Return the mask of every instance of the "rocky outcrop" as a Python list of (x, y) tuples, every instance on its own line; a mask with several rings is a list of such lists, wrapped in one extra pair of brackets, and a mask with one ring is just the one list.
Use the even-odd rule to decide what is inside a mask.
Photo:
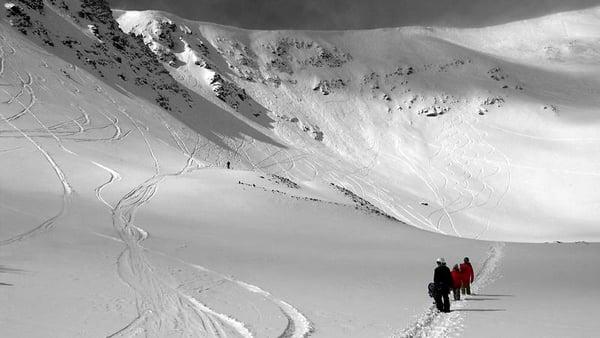
[(333, 80), (322, 80), (317, 83), (313, 88), (314, 91), (319, 91), (324, 95), (328, 95), (334, 91), (334, 90), (343, 88), (347, 85), (347, 81), (345, 81), (342, 79), (335, 79)]
[(5, 5), (6, 11), (6, 15), (9, 20), (10, 25), (14, 27), (22, 33), (27, 34), (30, 27), (32, 27), (31, 17), (19, 6), (13, 3), (8, 3)]
[(278, 39), (272, 43), (264, 44), (263, 48), (267, 50), (272, 57), (267, 63), (267, 67), (282, 73), (293, 74), (295, 66), (328, 67), (335, 68), (340, 67), (353, 59), (349, 53), (340, 51), (336, 46), (326, 47), (319, 44), (317, 42), (288, 37), (284, 37)]
[(446, 113), (450, 111), (450, 107), (432, 106), (431, 107), (427, 107), (422, 109), (417, 113), (420, 115), (424, 115), (428, 117), (434, 117), (445, 114)]
[(508, 75), (506, 75), (500, 67), (495, 67), (491, 69), (490, 68), (487, 73), (491, 79), (496, 80), (494, 81), (499, 81), (507, 79)]
[(499, 108), (505, 101), (505, 99), (503, 97), (499, 96), (495, 97), (489, 97), (484, 100), (482, 104), (483, 105), (489, 106), (492, 105), (497, 105)]
[[(38, 0), (18, 0), (5, 6), (7, 10), (7, 17), (15, 28), (21, 32), (40, 42), (48, 48), (62, 48), (82, 67), (102, 77), (113, 78), (118, 83), (134, 92), (147, 95), (148, 91), (142, 88), (150, 89), (154, 94), (149, 98), (168, 111), (177, 111), (186, 106), (191, 107), (193, 103), (190, 94), (175, 81), (161, 64), (139, 36), (125, 34), (114, 19), (108, 3), (104, 0), (60, 1), (52, 0), (45, 2)], [(56, 27), (61, 20), (65, 22), (65, 30), (55, 28), (49, 31), (47, 27)], [(73, 25), (80, 26), (80, 30), (69, 28)]]
[(353, 59), (349, 53), (345, 53), (337, 49), (337, 47), (333, 47), (333, 49), (328, 49), (321, 46), (316, 47), (317, 55), (311, 57), (304, 61), (303, 64), (308, 65), (315, 67), (329, 67), (333, 68), (340, 67)]
[(241, 79), (252, 82), (264, 82), (264, 78), (260, 70), (258, 62), (257, 63), (258, 58), (254, 52), (247, 46), (241, 42), (230, 38), (219, 36), (212, 42), (218, 52), (224, 59), (229, 68), (235, 75)]
[(366, 213), (381, 216), (393, 221), (399, 221), (395, 218), (386, 213), (365, 199), (359, 196), (350, 190), (334, 183), (330, 183), (331, 186), (343, 194), (351, 200), (355, 204), (355, 209), (360, 210)]
[(210, 84), (217, 98), (226, 103), (233, 108), (237, 110), (242, 102), (248, 101), (249, 97), (244, 89), (239, 88), (235, 83), (226, 80), (219, 74), (215, 72), (210, 81)]

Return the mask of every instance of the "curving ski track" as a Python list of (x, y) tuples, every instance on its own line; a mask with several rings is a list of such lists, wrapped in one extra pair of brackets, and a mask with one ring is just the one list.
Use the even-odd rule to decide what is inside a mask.
[(162, 280), (155, 274), (154, 269), (144, 253), (141, 243), (147, 236), (145, 232), (133, 224), (137, 210), (150, 201), (155, 194), (159, 183), (169, 176), (178, 176), (187, 172), (191, 167), (192, 161), (188, 160), (183, 169), (176, 173), (166, 174), (157, 174), (148, 179), (121, 198), (113, 209), (113, 225), (126, 247), (117, 260), (118, 272), (123, 281), (135, 291), (139, 316), (124, 328), (109, 336), (111, 337), (128, 336), (140, 333), (153, 336), (161, 336), (179, 332), (193, 336), (225, 337), (229, 334), (248, 338), (252, 336), (251, 332), (246, 328), (244, 324), (228, 316), (219, 313), (200, 303), (192, 297), (188, 296)]
[[(226, 337), (231, 335), (249, 338), (254, 336), (245, 325), (232, 317), (217, 312), (158, 278), (146, 257), (141, 242), (147, 237), (147, 233), (133, 225), (136, 210), (148, 202), (155, 194), (159, 183), (169, 176), (179, 176), (199, 165), (194, 156), (198, 148), (198, 139), (194, 151), (190, 153), (186, 164), (179, 172), (170, 174), (160, 174), (160, 167), (158, 161), (142, 128), (129, 116), (124, 112), (144, 138), (154, 165), (156, 174), (126, 194), (113, 209), (113, 224), (122, 241), (128, 245), (117, 260), (120, 277), (137, 293), (138, 316), (128, 325), (109, 337), (130, 336), (139, 334), (156, 335), (169, 334), (175, 330), (186, 335), (195, 336)], [(294, 307), (259, 288), (228, 277), (223, 277), (253, 293), (258, 293), (278, 306), (288, 321), (288, 325), (281, 337), (292, 338), (306, 337), (312, 329), (307, 319)], [(96, 189), (97, 195), (103, 200), (100, 193), (102, 188), (115, 181), (119, 176), (104, 166), (96, 164), (111, 173), (111, 179)], [(171, 135), (178, 140), (178, 146), (183, 153), (188, 152), (188, 148), (182, 140), (172, 133)], [(205, 270), (197, 265), (193, 267)], [(165, 126), (171, 132), (171, 127)]]
[[(4, 240), (0, 240), (0, 246), (7, 245), (30, 237), (41, 231), (46, 231), (51, 229), (57, 221), (65, 216), (71, 204), (73, 189), (66, 177), (63, 171), (56, 161), (44, 147), (33, 139), (28, 133), (16, 125), (11, 117), (6, 117), (0, 113), (0, 118), (23, 137), (29, 141), (43, 156), (50, 165), (58, 178), (62, 187), (62, 203), (61, 208), (57, 214), (47, 219), (42, 223), (27, 231)], [(44, 125), (30, 109), (36, 104), (36, 98), (31, 87), (32, 79), (29, 73), (28, 81), (24, 81), (18, 73), (14, 73), (21, 81), (22, 88), (19, 93), (11, 98), (7, 103), (11, 103), (15, 100), (21, 104), (19, 97), (26, 91), (30, 97), (30, 103), (19, 113), (22, 115), (29, 113), (42, 127), (46, 127)], [(52, 132), (48, 131), (49, 135)], [(62, 146), (59, 141), (59, 145)]]

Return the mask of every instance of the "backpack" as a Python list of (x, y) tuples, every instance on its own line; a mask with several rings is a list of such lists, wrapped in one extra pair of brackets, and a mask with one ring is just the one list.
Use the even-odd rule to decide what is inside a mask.
[(437, 290), (435, 283), (432, 282), (428, 284), (428, 293), (431, 298), (435, 297)]

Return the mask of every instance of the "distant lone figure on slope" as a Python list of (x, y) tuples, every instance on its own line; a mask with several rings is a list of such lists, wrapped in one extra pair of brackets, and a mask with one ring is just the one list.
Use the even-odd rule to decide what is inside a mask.
[(449, 296), (450, 290), (453, 282), (450, 270), (447, 266), (444, 258), (438, 258), (436, 262), (437, 266), (434, 271), (434, 282), (436, 289), (435, 295), (434, 297), (436, 304), (437, 309), (442, 312), (450, 312), (450, 305)]
[(455, 302), (456, 301), (460, 300), (460, 295), (462, 283), (462, 274), (459, 268), (459, 264), (455, 264), (451, 272), (452, 280), (453, 281), (452, 286), (452, 290)]
[(231, 169), (231, 165), (230, 161), (227, 161), (226, 165), (227, 169)]
[(464, 263), (460, 264), (460, 269), (462, 277), (462, 294), (470, 295), (471, 294), (470, 285), (474, 280), (474, 272), (471, 264), (468, 257), (464, 257)]

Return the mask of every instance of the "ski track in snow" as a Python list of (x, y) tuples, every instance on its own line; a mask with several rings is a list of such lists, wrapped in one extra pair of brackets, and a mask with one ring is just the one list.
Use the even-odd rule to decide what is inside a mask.
[[(194, 151), (190, 153), (185, 143), (165, 121), (160, 119), (175, 141), (180, 151), (189, 154), (187, 163), (180, 172), (169, 174), (160, 174), (160, 167), (156, 156), (144, 131), (126, 111), (121, 110), (130, 120), (145, 140), (148, 151), (154, 162), (155, 175), (128, 193), (113, 208), (113, 223), (122, 241), (128, 245), (118, 259), (119, 275), (137, 294), (138, 316), (129, 324), (108, 337), (134, 336), (138, 334), (154, 335), (167, 332), (161, 331), (170, 326), (191, 336), (203, 336), (226, 337), (228, 333), (243, 337), (252, 337), (253, 335), (244, 324), (229, 316), (219, 313), (159, 279), (153, 272), (153, 268), (145, 256), (141, 242), (149, 235), (133, 224), (137, 209), (147, 203), (155, 194), (159, 183), (167, 177), (179, 176), (193, 169), (193, 165), (200, 166), (194, 156), (198, 148), (198, 140)], [(285, 316), (288, 322), (286, 329), (279, 337), (296, 338), (306, 337), (312, 330), (310, 323), (299, 311), (286, 302), (257, 287), (220, 274), (215, 273), (253, 293), (257, 293), (276, 304)], [(97, 197), (110, 207), (101, 196), (102, 189), (121, 177), (113, 170), (98, 163), (94, 163), (111, 174), (110, 179), (96, 189)], [(205, 271), (209, 271), (196, 265), (191, 266)]]
[(121, 180), (122, 178), (120, 174), (116, 171), (106, 166), (95, 161), (91, 161), (91, 163), (104, 170), (108, 172), (110, 176), (109, 180), (97, 187), (95, 189), (96, 198), (112, 210), (113, 206), (104, 199), (102, 195), (102, 190), (112, 184)]
[(0, 118), (6, 122), (9, 125), (17, 130), (30, 142), (36, 147), (39, 152), (43, 155), (54, 171), (60, 182), (63, 190), (61, 208), (57, 214), (49, 218), (42, 223), (30, 230), (7, 239), (0, 241), (0, 246), (6, 245), (29, 238), (41, 231), (47, 231), (51, 229), (57, 221), (66, 215), (71, 203), (72, 188), (67, 180), (63, 171), (53, 158), (43, 147), (15, 125), (7, 119), (0, 113)]
[[(396, 332), (390, 336), (394, 338), (445, 337), (454, 334), (462, 330), (465, 316), (464, 312), (454, 311), (447, 313), (442, 313), (437, 310), (435, 305), (431, 305), (425, 312), (418, 316), (414, 322), (404, 329)], [(476, 279), (471, 288), (474, 295), (482, 291), (488, 285), (492, 283), (500, 277), (500, 266), (503, 255), (504, 243), (499, 242), (493, 244), (488, 251), (487, 257), (482, 263), (476, 275)], [(460, 309), (470, 304), (468, 300), (464, 299), (458, 302), (452, 300), (452, 309)]]
[(238, 285), (250, 292), (258, 294), (276, 304), (288, 321), (286, 328), (283, 333), (278, 336), (280, 338), (299, 338), (308, 337), (313, 330), (313, 327), (309, 320), (297, 309), (288, 303), (274, 296), (270, 293), (264, 290), (259, 287), (210, 270), (200, 266), (191, 264), (199, 270), (210, 272), (219, 276), (223, 279)]
[[(119, 228), (119, 232), (123, 242), (127, 243), (127, 248), (118, 259), (119, 273), (123, 280), (138, 293), (139, 298), (137, 302), (139, 314), (134, 321), (109, 337), (127, 336), (142, 333), (153, 335), (167, 332), (160, 331), (173, 322), (175, 327), (187, 334), (194, 336), (205, 336), (224, 337), (228, 336), (227, 331), (234, 331), (229, 333), (244, 337), (253, 337), (252, 333), (248, 330), (244, 324), (229, 316), (219, 313), (166, 283), (154, 275), (152, 266), (143, 253), (143, 249), (140, 244), (148, 234), (140, 233), (141, 229), (133, 226), (134, 214), (138, 207), (148, 202), (156, 194), (157, 184), (168, 176), (176, 176), (186, 173), (191, 167), (192, 160), (189, 160), (184, 169), (174, 174), (166, 174), (154, 176), (124, 196), (113, 210), (115, 227)], [(288, 320), (288, 324), (285, 331), (280, 337), (298, 338), (307, 336), (311, 329), (309, 322), (300, 312), (286, 302), (274, 297), (269, 293), (257, 287), (225, 276), (228, 281), (234, 282), (248, 291), (259, 294), (277, 304)], [(206, 271), (208, 270), (193, 264), (196, 268)]]
[[(0, 112), (0, 118), (8, 125), (20, 134), (24, 138), (32, 144), (43, 156), (50, 165), (55, 173), (62, 187), (62, 202), (61, 207), (57, 214), (47, 219), (42, 223), (27, 231), (0, 241), (0, 246), (6, 245), (29, 238), (41, 231), (47, 231), (53, 228), (56, 222), (67, 214), (71, 204), (73, 189), (67, 179), (65, 174), (62, 169), (56, 161), (44, 147), (40, 143), (36, 141), (25, 131), (21, 129), (13, 122), (16, 118), (6, 117)], [(45, 126), (30, 109), (36, 104), (36, 98), (33, 90), (31, 86), (32, 82), (32, 77), (28, 73), (28, 81), (24, 81), (20, 75), (15, 72), (15, 75), (21, 80), (21, 88), (18, 94), (11, 97), (6, 103), (13, 103), (15, 100), (20, 103), (20, 96), (26, 92), (29, 96), (29, 103), (20, 113), (19, 117), (29, 113), (41, 126), (45, 128)], [(2, 58), (4, 61), (4, 52), (2, 52)], [(4, 71), (4, 62), (1, 70)]]
[[(193, 336), (205, 336), (224, 337), (232, 335), (246, 337), (253, 336), (244, 324), (228, 316), (215, 311), (193, 298), (170, 286), (156, 276), (150, 263), (144, 255), (141, 243), (148, 235), (145, 231), (133, 224), (137, 209), (147, 203), (155, 194), (159, 183), (169, 176), (178, 176), (202, 164), (193, 156), (197, 150), (199, 139), (193, 152), (190, 151), (184, 141), (162, 116), (157, 116), (169, 132), (181, 153), (188, 155), (188, 161), (181, 171), (171, 174), (160, 174), (160, 166), (156, 155), (144, 130), (148, 130), (147, 126), (141, 126), (126, 110), (119, 107), (114, 100), (99, 88), (97, 90), (106, 96), (133, 125), (143, 138), (151, 158), (155, 173), (152, 177), (128, 193), (114, 207), (102, 195), (103, 190), (112, 184), (119, 182), (123, 177), (115, 170), (92, 159), (86, 159), (93, 165), (109, 173), (109, 179), (94, 189), (96, 198), (113, 212), (113, 223), (119, 234), (122, 242), (128, 245), (118, 259), (119, 274), (124, 281), (137, 292), (138, 315), (130, 324), (109, 336), (114, 337), (157, 334), (172, 324), (173, 332), (184, 333)], [(3, 137), (21, 137), (32, 143), (44, 156), (56, 173), (63, 186), (63, 204), (60, 212), (33, 229), (0, 242), (1, 246), (25, 239), (40, 231), (50, 229), (57, 220), (66, 215), (71, 201), (72, 189), (63, 172), (53, 157), (33, 138), (51, 138), (56, 142), (60, 149), (75, 156), (80, 156), (63, 145), (63, 139), (75, 141), (119, 141), (128, 135), (130, 131), (123, 132), (119, 124), (118, 116), (111, 117), (103, 111), (99, 112), (110, 124), (90, 127), (90, 118), (83, 108), (77, 107), (82, 115), (71, 119), (62, 112), (66, 120), (48, 126), (31, 110), (37, 101), (32, 87), (34, 78), (28, 72), (25, 80), (19, 73), (14, 72), (20, 83), (15, 94), (2, 89), (10, 97), (3, 103), (10, 105), (15, 103), (21, 106), (21, 110), (10, 116), (0, 115), (2, 119), (11, 129), (3, 131)], [(286, 330), (279, 337), (293, 338), (306, 337), (312, 330), (310, 323), (301, 313), (288, 303), (255, 286), (228, 277), (228, 279), (249, 292), (258, 294), (277, 305), (287, 320)], [(26, 115), (30, 114), (41, 128), (28, 130), (17, 127), (14, 122)], [(97, 130), (112, 127), (115, 131), (109, 138), (86, 138), (79, 136), (93, 129)], [(5, 45), (0, 60), (0, 75), (5, 73)], [(22, 98), (28, 95), (28, 102), (24, 105)], [(247, 143), (242, 141), (241, 148)], [(14, 129), (15, 136), (10, 136)]]
[(197, 147), (189, 154), (185, 165), (180, 171), (173, 173), (161, 174), (158, 159), (145, 132), (149, 129), (137, 121), (99, 87), (98, 92), (102, 93), (116, 106), (119, 111), (129, 119), (143, 139), (153, 164), (155, 174), (127, 193), (112, 207), (101, 195), (102, 189), (122, 177), (117, 172), (96, 162), (95, 165), (109, 172), (111, 176), (108, 181), (96, 188), (96, 197), (112, 209), (113, 226), (120, 238), (127, 245), (117, 260), (118, 275), (136, 293), (136, 305), (139, 315), (127, 325), (107, 337), (124, 337), (141, 335), (160, 336), (169, 335), (177, 332), (181, 335), (198, 336), (226, 337), (230, 334), (247, 338), (253, 336), (244, 324), (228, 316), (215, 311), (180, 291), (158, 277), (145, 254), (141, 243), (148, 237), (148, 233), (134, 224), (136, 212), (153, 198), (161, 182), (168, 177), (180, 176), (196, 168), (194, 157)]
[(179, 332), (184, 335), (199, 336), (225, 337), (231, 334), (247, 338), (253, 336), (244, 324), (228, 316), (215, 311), (175, 288), (159, 278), (154, 271), (153, 267), (145, 254), (141, 242), (147, 238), (148, 234), (138, 227), (134, 225), (135, 215), (139, 208), (148, 203), (156, 193), (159, 184), (167, 177), (175, 177), (186, 173), (193, 169), (193, 159), (196, 149), (190, 154), (184, 167), (176, 173), (160, 174), (160, 166), (144, 130), (127, 114), (145, 140), (149, 153), (154, 163), (155, 174), (123, 196), (112, 209), (113, 217), (113, 225), (126, 247), (117, 260), (118, 272), (123, 281), (135, 291), (138, 316), (130, 324), (108, 337), (117, 337), (141, 334), (155, 336), (161, 336)]
[[(144, 250), (159, 255), (186, 265), (203, 272), (209, 273), (219, 278), (220, 282), (216, 285), (222, 284), (226, 281), (235, 284), (249, 292), (257, 294), (270, 301), (275, 303), (287, 320), (287, 324), (285, 330), (277, 337), (282, 338), (301, 338), (308, 337), (314, 330), (312, 323), (297, 309), (288, 303), (257, 286), (242, 281), (199, 265), (191, 263), (181, 259), (156, 250), (144, 248)], [(142, 326), (144, 321), (152, 314), (152, 310), (146, 310), (141, 313), (129, 324), (113, 335), (122, 336), (133, 335), (143, 332)], [(124, 243), (122, 239), (109, 236), (99, 233), (93, 233), (98, 236), (122, 243)], [(262, 316), (254, 304), (250, 303), (257, 313), (257, 317), (261, 318)]]
[[(138, 316), (130, 323), (110, 336), (160, 335), (167, 332), (195, 336), (212, 336), (216, 337), (239, 336), (248, 338), (254, 336), (243, 323), (229, 316), (217, 312), (157, 277), (151, 264), (145, 256), (141, 242), (149, 236), (144, 230), (133, 224), (137, 210), (151, 200), (160, 184), (165, 178), (184, 174), (205, 164), (194, 157), (198, 149), (199, 135), (194, 149), (191, 153), (184, 141), (162, 116), (156, 115), (170, 133), (178, 148), (188, 159), (183, 169), (176, 173), (162, 174), (158, 159), (145, 132), (149, 130), (98, 87), (97, 91), (105, 95), (133, 125), (143, 138), (152, 161), (155, 174), (124, 196), (113, 206), (102, 195), (104, 189), (122, 179), (121, 174), (104, 164), (85, 158), (91, 164), (109, 173), (110, 177), (94, 189), (96, 198), (113, 212), (113, 224), (126, 248), (119, 257), (117, 262), (120, 278), (137, 293)], [(25, 139), (34, 145), (52, 167), (63, 187), (63, 202), (60, 212), (29, 231), (1, 241), (1, 246), (25, 239), (41, 231), (51, 229), (56, 222), (67, 214), (71, 202), (72, 188), (61, 168), (52, 155), (34, 138), (49, 138), (54, 140), (60, 149), (66, 153), (79, 157), (77, 153), (69, 149), (63, 143), (63, 139), (77, 142), (118, 141), (129, 135), (130, 131), (123, 132), (117, 117), (98, 111), (110, 124), (92, 126), (89, 115), (83, 108), (76, 106), (82, 115), (73, 118), (60, 111), (66, 120), (47, 125), (32, 110), (37, 102), (33, 87), (33, 77), (28, 72), (26, 80), (16, 71), (19, 85), (6, 84), (18, 90), (14, 94), (3, 89), (9, 98), (3, 104), (17, 104), (22, 108), (15, 114), (0, 117), (11, 129), (2, 130), (2, 137), (15, 137)], [(288, 303), (255, 286), (229, 278), (234, 283), (249, 292), (258, 294), (277, 305), (287, 320), (286, 330), (279, 337), (293, 338), (306, 337), (312, 330), (310, 323), (300, 312)], [(115, 131), (108, 138), (88, 138), (82, 137), (87, 131), (104, 129), (111, 126)], [(41, 128), (35, 129), (20, 129), (15, 123), (26, 115), (30, 115)], [(4, 45), (0, 52), (0, 76), (6, 73), (5, 51), (8, 47)], [(18, 147), (1, 151), (5, 153), (22, 148)], [(66, 87), (68, 83), (58, 80)], [(48, 88), (41, 84), (40, 89)], [(240, 146), (246, 146), (243, 140)], [(25, 96), (28, 103), (23, 103)], [(40, 77), (41, 82), (47, 81)]]

